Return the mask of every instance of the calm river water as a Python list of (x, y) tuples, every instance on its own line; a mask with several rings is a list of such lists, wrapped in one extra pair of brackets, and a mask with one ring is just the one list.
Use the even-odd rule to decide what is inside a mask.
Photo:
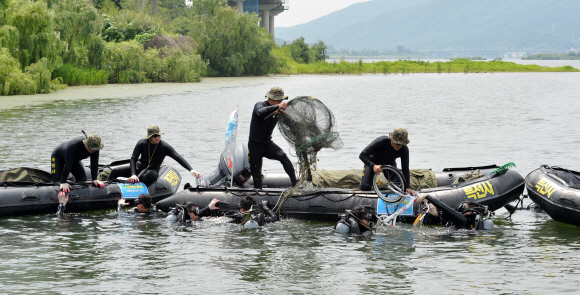
[[(219, 219), (206, 221), (194, 228), (177, 228), (167, 225), (162, 218), (125, 217), (109, 211), (93, 212), (62, 218), (47, 215), (0, 218), (0, 293), (70, 294), (169, 293), (308, 293), (331, 294), (386, 293), (477, 293), (486, 294), (529, 293), (533, 294), (576, 293), (580, 284), (580, 229), (553, 221), (547, 215), (518, 211), (511, 220), (505, 220), (507, 212), (500, 209), (495, 218), (495, 230), (482, 232), (452, 231), (436, 227), (413, 228), (406, 225), (379, 231), (375, 238), (365, 239), (332, 233), (333, 224), (293, 220), (287, 220), (256, 230), (242, 230)], [(448, 74), (281, 76), (245, 79), (243, 84), (226, 79), (207, 79), (212, 87), (201, 87), (197, 84), (181, 84), (179, 92), (170, 84), (150, 84), (156, 91), (145, 91), (136, 87), (110, 86), (70, 89), (52, 95), (55, 99), (43, 103), (0, 110), (0, 167), (48, 165), (51, 150), (61, 142), (81, 135), (81, 130), (102, 135), (105, 145), (100, 162), (129, 158), (136, 141), (145, 136), (147, 125), (158, 124), (164, 133), (163, 138), (187, 159), (197, 171), (206, 172), (215, 168), (224, 145), (226, 123), (230, 113), (239, 105), (239, 138), (246, 142), (252, 106), (273, 86), (281, 86), (289, 96), (309, 95), (321, 99), (335, 114), (344, 149), (319, 153), (319, 167), (325, 169), (354, 169), (362, 166), (357, 154), (373, 139), (398, 127), (408, 128), (412, 168), (441, 168), (516, 162), (516, 170), (524, 176), (544, 163), (580, 170), (580, 156), (575, 152), (579, 145), (580, 73), (497, 73), (493, 74)], [(273, 140), (290, 154), (289, 147), (276, 129)], [(283, 171), (279, 163), (266, 160), (265, 171)], [(184, 169), (180, 169), (186, 183), (194, 180)]]

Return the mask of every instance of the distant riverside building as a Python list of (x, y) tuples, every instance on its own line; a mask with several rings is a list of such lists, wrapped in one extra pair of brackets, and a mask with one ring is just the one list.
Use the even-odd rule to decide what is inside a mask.
[(228, 5), (235, 7), (242, 13), (245, 12), (258, 14), (260, 18), (260, 23), (261, 27), (265, 28), (266, 32), (271, 35), (273, 41), (275, 37), (275, 16), (281, 13), (285, 10), (288, 10), (287, 0), (229, 0)]

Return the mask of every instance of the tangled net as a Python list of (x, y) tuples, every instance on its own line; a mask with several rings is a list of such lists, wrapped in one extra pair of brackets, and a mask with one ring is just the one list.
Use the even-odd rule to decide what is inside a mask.
[(310, 170), (316, 170), (316, 156), (319, 151), (324, 148), (331, 148), (335, 150), (342, 148), (343, 144), (338, 133), (333, 131), (335, 124), (335, 119), (331, 111), (319, 100), (313, 97), (301, 96), (289, 101), (288, 106), (284, 112), (280, 117), (278, 126), (281, 133), (286, 140), (290, 143), (298, 158), (299, 176), (298, 183), (294, 188), (301, 187), (305, 181), (312, 182)]

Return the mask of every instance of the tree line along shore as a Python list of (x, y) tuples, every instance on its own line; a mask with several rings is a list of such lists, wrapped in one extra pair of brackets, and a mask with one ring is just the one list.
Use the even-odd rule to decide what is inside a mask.
[(506, 72), (550, 72), (579, 71), (571, 67), (552, 68), (498, 61), (478, 62), (462, 59), (446, 62), (431, 62), (404, 60), (370, 63), (341, 61), (327, 62), (327, 49), (323, 41), (310, 45), (306, 44), (303, 38), (298, 38), (289, 44), (277, 45), (258, 24), (259, 19), (256, 14), (240, 13), (227, 5), (225, 0), (195, 0), (189, 6), (182, 0), (0, 0), (0, 95), (9, 95), (47, 93), (75, 85), (96, 85), (112, 83), (185, 82), (199, 82), (204, 77), (261, 76), (271, 74), (383, 73), (457, 73)]

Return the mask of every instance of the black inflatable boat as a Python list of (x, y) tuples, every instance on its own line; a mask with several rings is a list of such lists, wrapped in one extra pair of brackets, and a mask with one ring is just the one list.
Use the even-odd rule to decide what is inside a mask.
[[(386, 203), (373, 191), (361, 191), (354, 189), (349, 189), (332, 187), (318, 188), (291, 195), (282, 203), (281, 197), (286, 189), (291, 186), (290, 178), (284, 173), (271, 173), (263, 176), (263, 189), (258, 191), (253, 188), (248, 166), (247, 149), (244, 144), (237, 144), (233, 161), (226, 160), (223, 152), (218, 167), (212, 172), (203, 176), (199, 183), (180, 192), (175, 195), (157, 203), (157, 208), (166, 212), (176, 205), (185, 202), (193, 202), (197, 206), (204, 207), (214, 198), (221, 200), (218, 206), (221, 213), (237, 210), (240, 200), (247, 195), (254, 196), (258, 203), (267, 199), (272, 208), (277, 204), (282, 215), (305, 219), (337, 221), (340, 214), (359, 205), (369, 207), (375, 212), (382, 214), (390, 214), (402, 206), (406, 200), (396, 203)], [(507, 170), (504, 174), (494, 173), (488, 174), (499, 166), (492, 166), (456, 168), (444, 169), (440, 172), (430, 172), (433, 179), (431, 188), (420, 189), (420, 193), (428, 193), (440, 199), (449, 206), (454, 207), (465, 201), (475, 202), (488, 206), (488, 209), (494, 211), (515, 200), (522, 194), (525, 185), (523, 177), (515, 171)], [(418, 213), (418, 208), (414, 206), (399, 216), (399, 221), (414, 220)], [(484, 176), (464, 182), (454, 184), (459, 177), (477, 170)], [(353, 179), (347, 176), (343, 179)], [(233, 176), (230, 170), (234, 171)], [(358, 183), (354, 182), (357, 188)], [(356, 173), (360, 176), (360, 171)]]
[[(59, 205), (58, 197), (59, 186), (51, 183), (50, 167), (40, 167), (36, 168), (18, 168), (7, 170), (0, 170), (0, 217), (22, 215), (56, 213)], [(141, 183), (132, 184), (123, 181), (105, 179), (106, 186), (102, 189), (94, 186), (91, 181), (83, 182), (75, 182), (73, 177), (69, 178), (71, 189), (65, 212), (79, 212), (95, 210), (116, 208), (117, 201), (121, 198), (126, 198), (130, 202), (143, 193), (149, 193), (155, 202), (159, 201), (174, 194), (180, 186), (181, 177), (178, 171), (172, 167), (165, 164), (161, 167), (158, 180), (148, 187)], [(104, 165), (99, 168), (99, 172), (104, 172), (129, 166), (129, 160), (114, 162), (108, 165)], [(90, 170), (86, 167), (86, 174), (90, 177)], [(108, 175), (106, 172), (99, 175)]]
[(542, 165), (541, 167), (533, 171), (526, 176), (526, 185), (529, 197), (544, 211), (554, 220), (578, 226), (580, 226), (580, 172), (574, 171), (559, 167), (554, 166)]

